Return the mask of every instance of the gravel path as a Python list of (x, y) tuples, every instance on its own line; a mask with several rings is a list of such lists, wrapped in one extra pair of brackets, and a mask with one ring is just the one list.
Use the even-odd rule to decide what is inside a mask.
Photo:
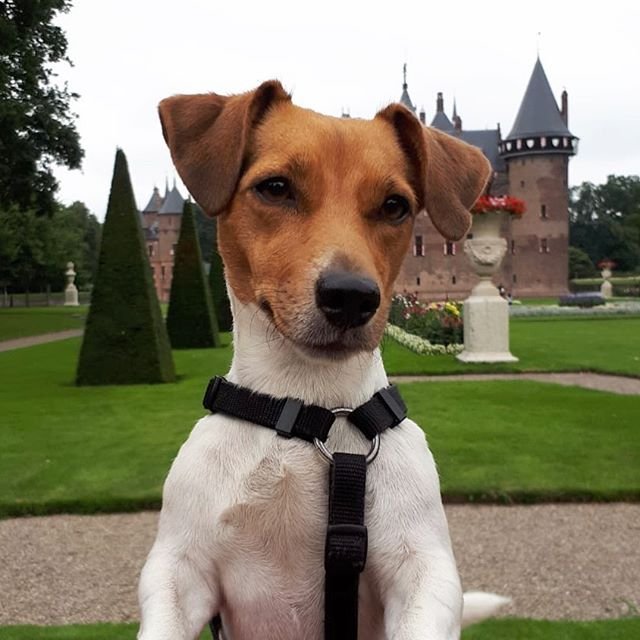
[(514, 380), (528, 380), (570, 386), (575, 386), (625, 395), (640, 395), (640, 379), (622, 376), (580, 372), (574, 373), (524, 373), (502, 374), (468, 374), (425, 376), (391, 376), (390, 381), (395, 382), (440, 382), (463, 381)]
[(55, 332), (20, 338), (10, 340), (0, 341), (0, 352), (23, 348), (32, 346), (81, 336), (83, 333), (83, 329), (72, 329), (63, 331)]
[[(452, 536), (465, 588), (488, 590), (511, 596), (514, 601), (504, 613), (521, 616), (554, 619), (566, 618), (583, 619), (618, 617), (633, 607), (640, 608), (640, 504), (569, 504), (526, 506), (447, 506)], [(139, 572), (154, 536), (157, 514), (147, 512), (135, 514), (9, 519), (0, 522), (0, 624), (32, 623), (39, 624), (60, 624), (99, 621), (129, 621), (137, 619), (136, 588)]]

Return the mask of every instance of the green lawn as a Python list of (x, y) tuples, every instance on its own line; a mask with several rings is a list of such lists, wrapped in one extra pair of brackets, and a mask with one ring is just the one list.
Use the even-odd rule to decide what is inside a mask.
[[(465, 630), (462, 635), (462, 640), (634, 640), (640, 636), (640, 618), (584, 622), (562, 621), (558, 622), (516, 619), (507, 618), (483, 623)], [(55, 627), (21, 626), (0, 627), (0, 640), (134, 640), (138, 625), (130, 624), (112, 625), (100, 624), (98, 625), (82, 625)], [(210, 634), (206, 631), (201, 635), (201, 640), (210, 639)]]
[[(7, 373), (0, 388), (2, 458), (0, 466), (0, 515), (69, 511), (82, 512), (128, 510), (159, 506), (161, 485), (173, 457), (197, 418), (204, 414), (200, 402), (207, 378), (227, 370), (231, 348), (174, 352), (179, 379), (175, 384), (76, 388), (72, 383), (80, 340), (73, 339), (0, 354), (0, 370)], [(425, 428), (439, 464), (445, 493), (452, 498), (504, 500), (547, 500), (553, 498), (640, 499), (640, 431), (637, 427), (640, 397), (616, 395), (522, 381), (506, 382), (440, 382), (402, 385), (413, 417)]]
[(87, 306), (72, 307), (56, 306), (51, 307), (13, 308), (0, 308), (0, 341), (71, 329), (78, 329), (83, 328), (88, 308)]
[(521, 361), (510, 364), (466, 364), (459, 362), (452, 356), (425, 356), (412, 353), (389, 338), (384, 338), (383, 353), (388, 372), (395, 374), (430, 374), (434, 375), (473, 372), (554, 371), (590, 371), (619, 374), (640, 377), (640, 317), (592, 318), (513, 318), (510, 323), (511, 337), (511, 351)]

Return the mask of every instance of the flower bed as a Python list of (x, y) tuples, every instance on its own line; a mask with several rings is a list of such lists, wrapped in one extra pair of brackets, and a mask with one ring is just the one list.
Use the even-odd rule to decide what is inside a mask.
[(443, 345), (460, 344), (463, 340), (462, 304), (454, 302), (448, 302), (426, 303), (419, 301), (415, 294), (399, 294), (393, 296), (389, 319), (390, 324), (399, 327), (408, 333), (419, 337), (434, 345)]
[(640, 301), (629, 301), (625, 302), (608, 303), (604, 306), (588, 307), (562, 307), (558, 305), (542, 305), (538, 306), (520, 305), (513, 305), (509, 307), (510, 317), (532, 317), (555, 316), (605, 316), (628, 315), (640, 315)]
[(409, 333), (396, 325), (388, 324), (385, 329), (385, 334), (396, 341), (403, 346), (418, 354), (429, 355), (459, 354), (463, 348), (463, 344), (452, 344), (446, 345), (438, 344), (434, 344), (423, 338)]

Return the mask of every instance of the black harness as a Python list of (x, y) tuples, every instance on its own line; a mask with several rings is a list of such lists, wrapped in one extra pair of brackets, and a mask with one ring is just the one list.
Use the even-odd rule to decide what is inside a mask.
[[(396, 387), (392, 385), (379, 391), (367, 402), (354, 409), (346, 408), (327, 409), (316, 405), (306, 405), (298, 399), (274, 397), (257, 393), (229, 382), (220, 376), (210, 379), (203, 401), (204, 407), (214, 413), (221, 413), (275, 430), (279, 436), (287, 438), (296, 437), (315, 444), (325, 459), (330, 462), (328, 519), (325, 549), (325, 640), (356, 640), (358, 625), (358, 594), (359, 576), (365, 566), (368, 542), (367, 529), (364, 523), (366, 468), (375, 458), (379, 450), (381, 433), (398, 425), (406, 416), (406, 407)], [(345, 417), (373, 444), (367, 455), (336, 452), (331, 454), (324, 444), (337, 415)], [(218, 616), (209, 624), (215, 640), (220, 639), (221, 621)]]

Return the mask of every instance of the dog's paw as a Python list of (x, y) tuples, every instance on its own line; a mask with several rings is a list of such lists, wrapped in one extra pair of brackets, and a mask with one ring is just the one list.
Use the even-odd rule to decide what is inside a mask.
[(504, 606), (511, 602), (510, 598), (491, 593), (471, 591), (463, 593), (463, 607), (462, 626), (463, 628), (493, 616)]

